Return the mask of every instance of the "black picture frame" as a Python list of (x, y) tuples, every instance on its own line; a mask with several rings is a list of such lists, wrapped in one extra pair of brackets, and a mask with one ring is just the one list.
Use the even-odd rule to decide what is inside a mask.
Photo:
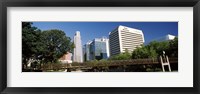
[[(54, 94), (52, 93), (61, 94), (80, 94), (85, 93), (92, 94), (96, 93), (97, 94), (103, 93), (108, 94), (108, 93), (112, 94), (116, 93), (117, 94), (130, 94), (134, 93), (139, 94), (200, 94), (199, 89), (200, 89), (199, 85), (200, 81), (199, 79), (200, 73), (199, 58), (198, 60), (200, 43), (199, 44), (200, 36), (200, 32), (199, 34), (200, 28), (200, 0), (1, 0), (0, 3), (0, 37), (0, 92), (3, 94), (33, 94), (37, 93), (42, 94)], [(187, 88), (185, 87), (151, 87), (142, 87), (144, 88), (136, 87), (131, 88), (121, 87), (116, 88), (112, 87), (89, 87), (85, 88), (81, 87), (74, 88), (70, 87), (66, 88), (54, 87), (51, 88), (47, 87), (39, 87), (35, 88), (27, 87), (7, 87), (7, 15), (7, 7), (69, 7), (67, 6), (74, 7), (108, 7), (193, 7), (193, 37), (193, 45), (194, 49), (193, 54), (194, 55), (193, 60), (193, 66), (194, 70), (193, 72), (194, 76), (193, 79), (193, 83), (194, 87)]]

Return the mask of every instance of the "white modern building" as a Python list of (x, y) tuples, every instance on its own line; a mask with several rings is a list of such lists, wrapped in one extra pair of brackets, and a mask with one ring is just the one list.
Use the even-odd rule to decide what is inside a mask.
[(151, 41), (158, 41), (159, 42), (164, 41), (173, 40), (176, 36), (168, 34), (166, 35), (153, 40)]
[(82, 63), (83, 61), (83, 53), (82, 49), (81, 36), (79, 31), (76, 31), (74, 38), (74, 42), (75, 46), (73, 56), (73, 61), (76, 62)]
[(137, 48), (135, 47), (140, 47), (143, 43), (144, 45), (144, 36), (142, 30), (132, 28), (120, 25), (121, 26), (119, 26), (111, 32), (109, 34), (109, 40), (110, 52), (110, 56), (116, 55), (121, 53), (125, 52), (126, 48), (130, 53), (135, 49)]

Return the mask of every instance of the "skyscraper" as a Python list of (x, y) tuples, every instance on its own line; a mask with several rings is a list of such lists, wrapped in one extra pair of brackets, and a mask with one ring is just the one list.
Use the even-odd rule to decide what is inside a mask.
[(109, 49), (109, 39), (105, 38), (107, 37), (104, 37), (100, 38), (96, 38), (92, 41), (88, 41), (85, 46), (86, 50), (85, 53), (86, 51), (86, 60), (89, 61), (87, 60), (91, 60), (98, 59), (96, 60), (106, 59), (110, 56)]
[(130, 53), (135, 49), (137, 48), (135, 47), (140, 47), (144, 42), (144, 36), (142, 31), (141, 30), (119, 25), (121, 26), (119, 26), (111, 32), (109, 34), (109, 40), (110, 52), (110, 56), (116, 55), (121, 53), (125, 52), (126, 48)]
[(79, 62), (79, 63), (83, 62), (83, 57), (82, 46), (80, 32), (78, 31), (76, 31), (74, 38), (74, 42), (75, 46), (73, 56), (73, 61), (75, 62)]
[(88, 41), (85, 45), (85, 55), (84, 53), (85, 57), (85, 61), (87, 61), (92, 60), (92, 56), (90, 55), (91, 53), (91, 45), (92, 41)]
[(106, 59), (110, 56), (109, 51), (109, 45), (108, 47), (109, 43), (109, 39), (105, 38), (107, 37), (103, 37), (101, 38), (95, 38), (92, 42), (90, 48), (91, 46), (91, 54), (90, 55), (92, 56), (92, 60), (97, 59), (98, 60), (102, 59)]

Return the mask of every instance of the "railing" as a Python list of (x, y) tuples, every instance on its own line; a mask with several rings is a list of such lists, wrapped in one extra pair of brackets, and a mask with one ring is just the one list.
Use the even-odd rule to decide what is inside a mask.
[[(158, 59), (154, 58), (152, 59), (137, 59), (123, 60), (116, 60), (104, 61), (92, 62), (88, 62), (73, 64), (72, 62), (72, 66), (85, 66), (89, 67), (100, 66), (111, 66), (126, 65), (130, 65), (145, 64), (160, 64), (160, 61)], [(178, 63), (178, 58), (169, 58), (169, 62), (172, 63)]]
[[(145, 64), (143, 65), (147, 64), (145, 65), (150, 64), (148, 65), (155, 64), (160, 64), (160, 63), (159, 59), (155, 58), (151, 58), (149, 59), (138, 59), (122, 60), (111, 60), (105, 61), (89, 62), (80, 63), (64, 64), (47, 64), (43, 65), (43, 68), (45, 68), (45, 70), (49, 70), (52, 69), (56, 70), (60, 69), (73, 68), (82, 68), (97, 67), (103, 67), (116, 66), (131, 65), (140, 65)], [(169, 58), (169, 62), (172, 63), (178, 63), (178, 58)]]

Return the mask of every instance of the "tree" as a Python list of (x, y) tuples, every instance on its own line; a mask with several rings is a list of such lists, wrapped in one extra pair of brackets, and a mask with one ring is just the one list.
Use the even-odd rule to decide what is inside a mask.
[(109, 60), (126, 60), (131, 59), (131, 55), (128, 51), (128, 48), (127, 50), (126, 48), (124, 53), (121, 53), (117, 55), (110, 57)]
[(71, 39), (65, 35), (64, 31), (59, 30), (55, 29), (51, 29), (53, 30), (47, 30), (42, 32), (42, 41), (44, 45), (45, 43), (44, 48), (44, 50), (42, 54), (42, 56), (44, 60), (46, 63), (49, 62), (54, 63), (62, 56), (67, 52), (72, 52), (73, 46), (74, 46), (72, 42), (71, 44)]
[(170, 41), (169, 43), (170, 47), (168, 51), (169, 52), (169, 56), (176, 57), (178, 57), (178, 37), (175, 37), (175, 39)]
[(137, 48), (133, 51), (132, 56), (133, 59), (146, 58), (156, 58), (158, 56), (163, 54), (163, 51), (165, 51), (166, 55), (174, 57), (178, 57), (178, 39), (176, 36), (175, 39), (169, 41), (165, 41), (161, 42), (154, 41), (145, 46), (143, 44), (142, 46)]
[(51, 62), (57, 62), (58, 59), (67, 52), (71, 52), (75, 45), (72, 43), (70, 38), (66, 36), (64, 32), (60, 30), (49, 30), (43, 31), (43, 32), (36, 27), (33, 27), (31, 22), (23, 22), (22, 25), (22, 59), (23, 69), (27, 68), (27, 64), (28, 60), (32, 59), (36, 60), (40, 60), (40, 64), (44, 62), (44, 63)]
[(132, 58), (134, 59), (147, 58), (148, 58), (149, 54), (149, 52), (147, 48), (148, 47), (146, 47), (142, 45), (142, 46), (135, 49), (132, 54)]
[(168, 50), (170, 48), (169, 41), (165, 41), (161, 42), (154, 41), (152, 42), (148, 45), (146, 46), (150, 48), (151, 48), (151, 47), (155, 50), (158, 55), (162, 55), (163, 53), (161, 52), (165, 51), (167, 55), (168, 53), (167, 49)]
[(149, 50), (149, 54), (148, 58), (156, 58), (158, 56), (158, 52), (157, 54), (155, 49), (152, 48), (154, 47), (151, 47), (147, 50)]
[(33, 27), (31, 22), (22, 22), (22, 61), (23, 67), (21, 68), (25, 69), (23, 68), (27, 68), (27, 64), (28, 60), (32, 58), (36, 58), (39, 54), (37, 53), (40, 52), (41, 49), (40, 48), (42, 44), (41, 41), (40, 36), (41, 32), (38, 28), (34, 27)]

